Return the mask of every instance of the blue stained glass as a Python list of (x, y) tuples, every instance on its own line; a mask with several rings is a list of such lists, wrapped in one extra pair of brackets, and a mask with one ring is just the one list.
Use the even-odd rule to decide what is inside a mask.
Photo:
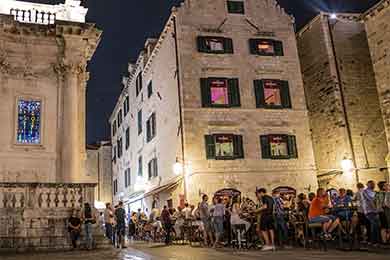
[(18, 100), (18, 121), (17, 138), (17, 142), (23, 144), (40, 144), (41, 140), (41, 135), (40, 131), (41, 125), (41, 101), (25, 100)]

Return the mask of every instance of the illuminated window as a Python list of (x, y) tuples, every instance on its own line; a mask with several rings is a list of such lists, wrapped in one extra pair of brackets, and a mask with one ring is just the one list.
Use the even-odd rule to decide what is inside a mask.
[(205, 135), (206, 147), (206, 155), (207, 159), (225, 160), (229, 160), (240, 159), (244, 158), (243, 139), (241, 135), (225, 134), (217, 134), (213, 135)]
[(198, 48), (199, 52), (223, 54), (224, 53), (233, 53), (233, 43), (232, 39), (221, 37), (202, 36), (198, 36)]
[(223, 108), (236, 107), (240, 107), (240, 96), (238, 83), (238, 79), (214, 78), (209, 78), (205, 79), (201, 79), (202, 104), (203, 107), (219, 107)]
[(27, 100), (18, 100), (18, 115), (17, 138), (17, 143), (22, 144), (40, 144), (41, 142), (41, 101)]
[(261, 142), (262, 154), (262, 158), (267, 159), (287, 159), (298, 158), (297, 148), (296, 143), (296, 137), (287, 135), (266, 135), (260, 137)]
[(255, 80), (254, 84), (255, 86), (256, 104), (258, 108), (280, 109), (287, 108), (292, 108), (288, 81), (277, 80), (273, 79), (267, 79), (263, 80)]
[(278, 41), (270, 39), (249, 39), (251, 55), (252, 54), (263, 56), (284, 56), (283, 45), (282, 41)]

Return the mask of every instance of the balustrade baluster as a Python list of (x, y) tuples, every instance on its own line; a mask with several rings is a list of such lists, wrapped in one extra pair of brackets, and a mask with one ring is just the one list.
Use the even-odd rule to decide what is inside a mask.
[(5, 200), (4, 196), (5, 192), (3, 188), (0, 187), (0, 209), (5, 207), (4, 204), (4, 198)]
[(55, 189), (50, 189), (49, 187), (49, 208), (55, 208), (56, 206), (56, 193)]

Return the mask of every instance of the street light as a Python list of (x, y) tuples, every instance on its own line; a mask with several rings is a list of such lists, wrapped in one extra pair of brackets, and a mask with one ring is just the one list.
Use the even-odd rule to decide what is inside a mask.
[(353, 171), (354, 169), (354, 164), (352, 160), (345, 157), (344, 158), (341, 162), (341, 165), (343, 172), (348, 173)]
[(330, 15), (330, 19), (337, 19), (337, 14), (335, 13), (333, 13)]

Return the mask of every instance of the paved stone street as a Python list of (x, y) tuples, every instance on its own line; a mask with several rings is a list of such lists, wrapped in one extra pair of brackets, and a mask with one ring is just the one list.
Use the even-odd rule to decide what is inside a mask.
[(56, 253), (37, 253), (5, 255), (0, 256), (0, 260), (214, 260), (218, 259), (239, 260), (249, 260), (253, 259), (274, 260), (286, 259), (291, 260), (302, 260), (311, 259), (320, 260), (324, 259), (329, 260), (338, 259), (350, 260), (348, 259), (382, 260), (389, 259), (388, 253), (348, 252), (335, 251), (323, 252), (315, 250), (310, 251), (297, 249), (298, 250), (289, 250), (264, 253), (257, 251), (234, 252), (230, 250), (218, 250), (198, 248), (194, 248), (187, 246), (173, 246), (169, 247), (159, 246), (152, 246), (144, 244), (138, 244), (121, 251), (116, 249), (104, 250), (99, 250), (90, 252), (84, 251), (80, 251)]

